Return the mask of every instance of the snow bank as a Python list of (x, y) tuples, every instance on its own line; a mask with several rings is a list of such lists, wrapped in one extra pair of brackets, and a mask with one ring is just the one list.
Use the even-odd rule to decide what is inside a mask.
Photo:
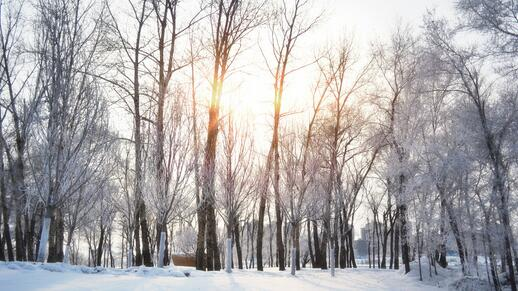
[[(429, 265), (427, 257), (423, 257), (421, 261), (422, 279), (423, 279), (422, 283), (427, 285), (434, 286), (441, 288), (448, 288), (449, 290), (470, 291), (476, 290), (479, 291), (491, 290), (491, 286), (488, 282), (486, 277), (468, 276), (463, 276), (460, 266), (454, 261), (449, 262), (448, 267), (444, 268), (440, 267), (437, 263), (436, 268)], [(405, 276), (412, 278), (414, 280), (419, 280), (419, 267), (418, 262), (411, 262), (411, 271), (407, 274)], [(399, 272), (400, 274), (404, 275), (404, 270), (403, 265)], [(484, 276), (487, 274), (483, 273), (480, 276)], [(482, 271), (483, 267), (481, 265), (480, 270)]]
[[(263, 291), (267, 290), (278, 291), (294, 290), (299, 291), (329, 290), (400, 291), (441, 291), (438, 287), (424, 285), (411, 277), (404, 276), (393, 270), (384, 270), (363, 268), (353, 269), (336, 269), (336, 277), (331, 277), (328, 271), (317, 269), (304, 269), (297, 272), (295, 277), (288, 272), (281, 272), (276, 269), (265, 269), (264, 273), (254, 270), (235, 270), (230, 274), (223, 272), (204, 272), (191, 269), (169, 268), (160, 269), (143, 267), (124, 269), (93, 268), (63, 264), (39, 264), (15, 262), (13, 263), (0, 263), (0, 282), (1, 290), (51, 290), (55, 291), (62, 290), (86, 291), (95, 290), (200, 290), (222, 291), (226, 290)], [(187, 278), (183, 273), (189, 271), (191, 275)]]
[(69, 272), (73, 273), (94, 274), (126, 275), (133, 274), (147, 276), (162, 276), (181, 277), (185, 277), (189, 275), (191, 271), (185, 270), (181, 270), (171, 267), (164, 268), (144, 267), (144, 266), (121, 269), (98, 267), (77, 266), (64, 263), (46, 263), (44, 264), (40, 263), (18, 262), (0, 262), (0, 272), (2, 269), (19, 270), (44, 270), (46, 271), (64, 273)]
[(477, 290), (481, 291), (486, 290), (491, 290), (491, 287), (487, 281), (476, 277), (467, 276), (460, 279), (450, 284), (450, 290), (465, 291), (470, 291)]

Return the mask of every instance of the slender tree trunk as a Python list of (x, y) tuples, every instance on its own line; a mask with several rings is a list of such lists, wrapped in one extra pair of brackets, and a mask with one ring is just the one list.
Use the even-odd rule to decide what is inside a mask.
[(445, 207), (448, 214), (450, 226), (456, 242), (458, 250), (462, 271), (465, 275), (466, 270), (465, 265), (466, 264), (465, 259), (465, 249), (461, 232), (460, 232), (456, 218), (455, 213), (450, 204), (444, 199), (443, 200)]
[[(2, 209), (3, 236), (3, 241), (5, 242), (7, 249), (7, 259), (10, 261), (14, 261), (14, 255), (12, 243), (11, 236), (9, 228), (9, 210), (7, 205), (6, 194), (5, 176), (4, 165), (3, 146), (0, 145), (0, 201)], [(2, 247), (2, 253), (3, 251), (3, 245)]]
[[(3, 238), (1, 232), (0, 235), (0, 261), (6, 261), (5, 252), (5, 242)], [(0, 217), (0, 223), (1, 225), (2, 218), (1, 214)]]
[(27, 257), (28, 261), (33, 261), (35, 260), (34, 251), (34, 244), (36, 217), (36, 212), (34, 212), (34, 213), (29, 220), (28, 215), (26, 217), (26, 222), (28, 226), (25, 228), (27, 229), (26, 236), (27, 253)]
[(264, 225), (264, 220), (266, 204), (266, 197), (263, 195), (261, 195), (259, 205), (258, 223), (257, 240), (257, 270), (259, 271), (263, 271), (263, 261), (262, 252), (263, 247)]
[(300, 263), (300, 225), (301, 224), (297, 223), (294, 225), (295, 231), (294, 246), (296, 250), (295, 255), (296, 270), (300, 271), (301, 268)]
[[(281, 210), (280, 191), (279, 187), (280, 177), (279, 159), (278, 144), (278, 132), (274, 138), (275, 142), (274, 143), (274, 185), (275, 203), (276, 225), (276, 241), (277, 253), (279, 265), (279, 270), (284, 272), (285, 268), (285, 255), (283, 242), (282, 235), (282, 226), (283, 218)], [(277, 125), (278, 127), (278, 120)]]
[(105, 232), (105, 228), (101, 222), (100, 232), (100, 236), (96, 253), (96, 258), (95, 260), (96, 266), (101, 266), (103, 250), (104, 240)]
[(438, 260), (439, 264), (442, 268), (446, 268), (448, 264), (446, 258), (446, 247), (447, 233), (445, 229), (446, 212), (445, 207), (445, 202), (442, 198), (441, 203), (441, 208), (440, 229), (441, 240), (438, 251), (439, 255)]
[(141, 266), (142, 264), (142, 256), (140, 244), (140, 218), (139, 211), (140, 213), (140, 209), (137, 205), (136, 209), (135, 216), (134, 224), (135, 223), (134, 231), (135, 249), (136, 254), (135, 255), (135, 265), (137, 266)]
[(341, 269), (345, 268), (346, 266), (346, 245), (345, 247), (346, 236), (345, 231), (348, 231), (347, 227), (346, 227), (341, 215), (340, 216), (339, 220), (340, 222), (340, 227), (339, 225), (340, 233), (340, 239), (339, 258), (339, 265)]
[(311, 263), (312, 267), (315, 267), (315, 257), (313, 251), (311, 233), (311, 228), (310, 224), (311, 224), (310, 220), (308, 219), (306, 223), (307, 227), (307, 236), (308, 246), (310, 258)]
[(319, 240), (318, 228), (316, 220), (313, 220), (313, 236), (315, 251), (315, 263), (314, 268), (322, 268), (323, 263), (322, 256), (326, 257), (325, 256), (325, 251), (323, 256), (322, 254), (321, 249), (321, 244)]
[(390, 236), (390, 248), (389, 246), (390, 252), (390, 262), (389, 269), (393, 269), (394, 263), (394, 238), (395, 226), (393, 226), (393, 231), (391, 231)]
[(387, 227), (386, 222), (385, 220), (384, 225), (383, 239), (382, 246), (382, 254), (381, 267), (382, 269), (386, 269), (386, 260), (387, 246), (387, 242), (389, 234), (387, 230), (386, 229)]
[(410, 249), (409, 240), (408, 236), (407, 213), (407, 205), (403, 204), (399, 206), (399, 211), (400, 215), (399, 215), (401, 230), (400, 228), (401, 236), (401, 244), (402, 260), (405, 267), (405, 273), (411, 272), (410, 271), (410, 255), (409, 257)]
[(399, 211), (398, 213), (398, 218), (396, 218), (397, 221), (395, 226), (394, 239), (394, 269), (398, 270), (399, 268), (399, 258), (400, 242), (399, 237), (400, 239), (400, 228), (399, 215)]
[[(353, 243), (354, 243), (353, 235), (352, 231), (349, 231), (348, 235), (349, 237), (348, 242), (349, 240), (349, 253), (350, 251), (349, 257), (353, 268), (357, 268), (356, 259), (355, 261), (354, 247)], [(351, 229), (354, 229), (352, 223), (351, 225)]]
[(150, 250), (149, 234), (149, 230), (147, 222), (146, 213), (146, 207), (144, 201), (140, 201), (139, 211), (140, 225), (142, 233), (142, 257), (144, 265), (148, 267), (152, 267), (153, 263)]
[(274, 263), (273, 250), (273, 230), (270, 212), (270, 205), (269, 203), (267, 214), (268, 212), (269, 230), (269, 257), (270, 255), (269, 262), (269, 267), (273, 267)]
[(16, 205), (15, 214), (15, 230), (16, 256), (16, 260), (20, 261), (24, 261), (26, 260), (26, 256), (24, 240), (23, 234), (22, 219), (22, 214), (20, 210), (19, 209), (20, 205)]
[(235, 223), (234, 234), (236, 249), (238, 261), (238, 269), (243, 269), (243, 258), (241, 244), (240, 237), (239, 222)]

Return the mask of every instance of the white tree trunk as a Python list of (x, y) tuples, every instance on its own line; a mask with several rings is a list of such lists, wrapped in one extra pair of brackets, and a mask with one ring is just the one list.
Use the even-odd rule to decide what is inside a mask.
[(64, 262), (66, 264), (70, 264), (70, 246), (71, 245), (67, 244), (65, 249)]
[(232, 239), (228, 238), (227, 238), (226, 242), (226, 246), (225, 263), (225, 270), (227, 273), (231, 273), (232, 271), (231, 264), (232, 266)]
[(130, 248), (128, 249), (127, 258), (127, 268), (133, 267), (132, 266), (133, 255), (132, 250), (133, 252), (132, 248)]
[(40, 240), (38, 255), (37, 261), (43, 263), (45, 262), (47, 254), (47, 249), (49, 233), (50, 224), (51, 220), (50, 217), (45, 217), (43, 221), (43, 225)]
[(165, 244), (166, 233), (165, 232), (161, 232), (160, 235), (159, 253), (158, 264), (157, 262), (158, 267), (162, 268), (164, 265)]
[(291, 265), (291, 275), (295, 275), (296, 271), (296, 248), (291, 248), (291, 253), (290, 257)]
[(335, 260), (334, 251), (334, 247), (331, 247), (329, 256), (330, 258), (330, 266), (331, 276), (334, 277), (335, 275)]

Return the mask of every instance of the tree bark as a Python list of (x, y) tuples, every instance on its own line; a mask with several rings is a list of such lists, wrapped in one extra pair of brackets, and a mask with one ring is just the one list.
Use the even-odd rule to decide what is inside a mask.
[(398, 270), (399, 268), (399, 260), (400, 240), (400, 232), (399, 211), (397, 221), (395, 226), (394, 239), (394, 269)]
[(263, 247), (264, 225), (264, 220), (266, 204), (266, 199), (265, 195), (261, 195), (260, 200), (259, 207), (258, 220), (257, 241), (257, 270), (259, 271), (263, 271), (263, 261), (262, 252)]
[(237, 255), (238, 261), (238, 269), (243, 269), (243, 260), (241, 244), (240, 238), (239, 223), (240, 222), (236, 222), (235, 224), (234, 231), (234, 236), (236, 248)]
[(149, 230), (147, 222), (146, 213), (146, 209), (144, 201), (141, 200), (139, 208), (140, 228), (141, 226), (142, 236), (142, 257), (144, 265), (148, 267), (152, 267), (153, 263), (150, 250), (149, 234)]
[(100, 236), (96, 253), (96, 258), (95, 260), (96, 266), (101, 266), (101, 262), (103, 251), (104, 240), (105, 232), (105, 228), (101, 221), (100, 230)]
[[(0, 201), (2, 209), (3, 237), (3, 241), (4, 239), (7, 249), (7, 259), (10, 261), (14, 261), (14, 255), (12, 243), (11, 236), (9, 228), (9, 210), (7, 206), (6, 193), (5, 177), (3, 157), (3, 146), (0, 145)], [(3, 247), (2, 250), (3, 252)]]
[(313, 268), (315, 265), (315, 257), (313, 251), (311, 233), (311, 223), (309, 219), (308, 219), (306, 223), (307, 227), (307, 235), (308, 247), (310, 258), (311, 264)]
[(401, 244), (402, 260), (405, 267), (405, 274), (409, 272), (410, 272), (410, 256), (409, 258), (410, 249), (408, 237), (407, 214), (407, 206), (404, 204), (398, 206), (399, 208), (399, 215), (401, 230), (400, 228), (401, 236)]

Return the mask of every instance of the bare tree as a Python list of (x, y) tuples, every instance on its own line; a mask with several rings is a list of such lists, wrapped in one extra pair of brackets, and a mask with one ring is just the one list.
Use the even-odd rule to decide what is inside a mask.
[(231, 272), (232, 265), (232, 248), (235, 243), (238, 257), (238, 265), (239, 269), (243, 269), (242, 255), (240, 241), (240, 221), (248, 203), (250, 203), (250, 197), (256, 189), (255, 183), (252, 179), (254, 172), (254, 140), (251, 135), (253, 131), (239, 120), (234, 120), (232, 108), (226, 117), (226, 124), (222, 128), (223, 139), (221, 160), (221, 165), (218, 172), (220, 187), (220, 194), (216, 197), (222, 217), (225, 223), (227, 229), (226, 234), (227, 234), (225, 258), (225, 268), (226, 272)]
[[(27, 184), (26, 180), (27, 164), (27, 147), (31, 127), (41, 100), (39, 92), (32, 92), (29, 85), (30, 84), (37, 88), (40, 84), (39, 76), (33, 76), (37, 69), (37, 61), (28, 66), (24, 64), (25, 52), (22, 34), (24, 23), (22, 16), (22, 12), (26, 5), (23, 1), (19, 3), (9, 2), (2, 2), (0, 4), (0, 14), (2, 18), (0, 22), (0, 86), (6, 94), (2, 94), (1, 106), (6, 109), (3, 124), (4, 128), (0, 133), (0, 140), (3, 144), (9, 166), (8, 171), (13, 192), (12, 204), (15, 214), (15, 223), (16, 259), (34, 261), (33, 245), (34, 235), (28, 223), (22, 224), (22, 214), (24, 222), (29, 222), (35, 212), (33, 208), (29, 207), (30, 201), (27, 196)], [(6, 226), (9, 222), (9, 215), (6, 204), (8, 200), (4, 200), (3, 216), (4, 220), (4, 235), (7, 240), (8, 254), (9, 259), (13, 260), (12, 254), (13, 250), (10, 239), (10, 233)]]
[[(405, 139), (410, 138), (408, 119), (402, 114), (400, 108), (404, 100), (412, 97), (412, 87), (417, 75), (417, 70), (420, 60), (416, 39), (408, 28), (399, 26), (393, 35), (388, 47), (379, 46), (375, 53), (375, 60), (387, 89), (386, 95), (379, 96), (381, 101), (380, 108), (387, 118), (384, 130), (389, 148), (398, 164), (399, 171), (392, 179), (397, 190), (396, 201), (398, 218), (395, 238), (396, 250), (398, 250), (399, 240), (401, 238), (401, 245), (402, 257), (406, 273), (410, 272), (410, 257), (409, 232), (407, 224), (408, 215), (407, 210), (406, 183), (408, 179), (408, 170), (409, 150), (405, 143)], [(399, 255), (396, 251), (394, 265), (397, 270), (399, 267)]]
[[(509, 138), (512, 125), (516, 119), (516, 108), (517, 100), (514, 93), (509, 93), (510, 88), (503, 90), (499, 99), (507, 105), (499, 103), (491, 103), (490, 99), (493, 95), (490, 84), (486, 85), (483, 72), (483, 65), (479, 62), (480, 56), (473, 50), (465, 50), (455, 47), (455, 32), (448, 29), (447, 24), (443, 21), (431, 18), (427, 20), (428, 38), (431, 44), (442, 52), (440, 59), (448, 65), (450, 72), (458, 78), (458, 84), (456, 88), (460, 95), (468, 100), (470, 105), (475, 110), (478, 124), (478, 132), (480, 141), (485, 145), (484, 152), (486, 156), (486, 161), (491, 170), (494, 202), (497, 206), (498, 217), (503, 226), (504, 254), (509, 273), (509, 278), (512, 290), (517, 290), (514, 274), (513, 254), (514, 239), (510, 223), (509, 202), (509, 168), (511, 159), (504, 151), (505, 144)], [(492, 109), (511, 105), (511, 111), (492, 116)]]
[[(274, 57), (274, 61), (271, 65), (266, 61), (271, 75), (274, 81), (274, 98), (273, 103), (274, 107), (272, 140), (266, 163), (266, 173), (269, 174), (273, 166), (273, 185), (275, 201), (276, 225), (276, 239), (277, 253), (279, 264), (279, 270), (285, 270), (285, 252), (282, 240), (282, 223), (283, 219), (282, 215), (279, 189), (280, 173), (279, 136), (279, 127), (280, 123), (282, 98), (284, 93), (285, 80), (288, 75), (297, 69), (290, 69), (288, 65), (293, 54), (293, 50), (298, 40), (316, 25), (318, 18), (310, 17), (306, 17), (311, 4), (310, 0), (296, 0), (291, 6), (285, 1), (282, 2), (270, 24), (272, 52)], [(257, 269), (263, 271), (262, 249), (262, 245), (264, 217), (266, 205), (266, 195), (269, 184), (269, 176), (267, 176), (262, 187), (259, 205), (259, 216), (257, 244)]]
[[(45, 107), (40, 113), (39, 123), (36, 130), (37, 139), (40, 144), (31, 155), (33, 159), (31, 167), (38, 187), (37, 193), (45, 204), (45, 215), (39, 244), (38, 261), (43, 262), (47, 254), (47, 245), (50, 231), (49, 261), (63, 261), (63, 226), (61, 207), (66, 200), (74, 194), (93, 177), (90, 168), (95, 173), (103, 161), (102, 154), (108, 144), (109, 135), (105, 133), (106, 119), (106, 103), (102, 98), (102, 94), (95, 79), (88, 75), (95, 67), (100, 42), (103, 35), (101, 21), (90, 22), (88, 18), (91, 6), (84, 8), (79, 2), (41, 1), (36, 4), (39, 28), (36, 51), (38, 59), (41, 63), (40, 72), (43, 84), (40, 89)], [(98, 17), (103, 18), (104, 13), (100, 13)], [(63, 31), (67, 37), (60, 37)]]
[[(198, 235), (196, 257), (196, 268), (203, 270), (221, 270), (221, 265), (217, 243), (215, 207), (215, 166), (217, 139), (219, 128), (219, 106), (225, 80), (230, 68), (241, 50), (242, 40), (256, 27), (262, 23), (264, 1), (238, 0), (219, 0), (211, 2), (211, 42), (211, 48), (214, 59), (214, 67), (211, 83), (211, 95), (209, 107), (209, 116), (204, 160), (201, 173), (202, 183), (201, 215), (197, 218), (207, 223), (199, 223), (206, 226), (198, 229)], [(204, 258), (205, 241), (207, 250), (206, 262)]]
[[(149, 231), (146, 216), (146, 206), (143, 197), (142, 186), (143, 182), (142, 139), (142, 120), (143, 116), (141, 107), (143, 102), (142, 97), (141, 72), (143, 64), (147, 57), (143, 51), (148, 41), (142, 36), (145, 32), (145, 26), (153, 10), (149, 8), (150, 2), (147, 0), (142, 0), (138, 6), (131, 0), (128, 2), (132, 9), (132, 19), (135, 23), (135, 32), (134, 40), (130, 40), (119, 25), (113, 12), (109, 9), (113, 22), (112, 29), (117, 37), (123, 61), (120, 62), (125, 64), (128, 59), (130, 63), (129, 73), (124, 65), (117, 67), (117, 73), (122, 76), (122, 80), (112, 81), (111, 82), (125, 103), (128, 111), (132, 113), (133, 121), (134, 157), (134, 169), (135, 167), (134, 188), (134, 217), (131, 221), (129, 227), (134, 232), (135, 253), (136, 251), (135, 265), (142, 265), (142, 258), (145, 266), (152, 266), (152, 259), (149, 250)], [(128, 256), (133, 256), (133, 240), (129, 240), (129, 245)], [(141, 239), (140, 233), (142, 233), (142, 239), (143, 251), (141, 251), (140, 243)], [(125, 102), (128, 95), (130, 98), (130, 102)], [(132, 258), (128, 258), (131, 263)]]

